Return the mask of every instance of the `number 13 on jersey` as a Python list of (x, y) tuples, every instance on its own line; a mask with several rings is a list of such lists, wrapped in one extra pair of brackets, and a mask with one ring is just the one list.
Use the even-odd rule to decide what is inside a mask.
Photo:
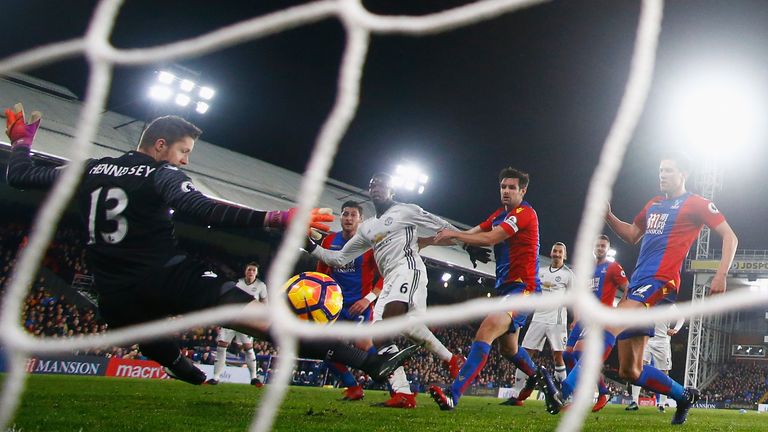
[(94, 244), (96, 241), (96, 224), (98, 219), (100, 227), (105, 224), (111, 222), (111, 226), (115, 226), (114, 231), (103, 231), (99, 232), (102, 240), (107, 243), (116, 244), (123, 240), (127, 233), (128, 229), (127, 219), (121, 215), (128, 205), (128, 197), (124, 190), (116, 187), (108, 189), (106, 193), (102, 193), (104, 188), (100, 187), (91, 193), (91, 199), (88, 220), (89, 239), (88, 244)]

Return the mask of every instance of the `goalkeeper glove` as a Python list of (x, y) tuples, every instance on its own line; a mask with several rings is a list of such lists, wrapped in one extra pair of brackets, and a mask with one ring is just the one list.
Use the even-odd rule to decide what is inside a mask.
[(465, 245), (464, 249), (468, 254), (471, 262), (474, 268), (478, 267), (477, 266), (477, 261), (484, 263), (488, 263), (490, 260), (490, 250), (482, 247), (475, 246), (469, 245)]
[(11, 109), (5, 109), (6, 120), (7, 126), (6, 133), (10, 140), (13, 148), (21, 147), (30, 148), (33, 142), (36, 133), (39, 127), (41, 119), (41, 114), (37, 111), (32, 112), (30, 119), (30, 123), (26, 123), (23, 107), (22, 103), (17, 103), (12, 111)]
[[(292, 208), (286, 211), (268, 211), (265, 216), (264, 225), (267, 228), (272, 228), (285, 230), (292, 220), (296, 212), (297, 208)], [(310, 227), (320, 231), (329, 231), (330, 227), (323, 222), (331, 222), (335, 219), (330, 208), (316, 208), (311, 211), (310, 218)]]

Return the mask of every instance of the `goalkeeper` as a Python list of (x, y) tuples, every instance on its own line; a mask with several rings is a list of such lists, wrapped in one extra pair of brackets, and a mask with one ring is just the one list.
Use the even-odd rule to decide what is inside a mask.
[[(200, 262), (193, 259), (177, 246), (171, 209), (191, 217), (203, 225), (284, 230), (296, 211), (259, 211), (214, 200), (197, 191), (191, 179), (179, 169), (187, 164), (196, 140), (202, 131), (189, 122), (175, 115), (154, 119), (143, 132), (137, 149), (121, 156), (88, 160), (77, 189), (76, 202), (87, 230), (87, 257), (99, 296), (99, 312), (112, 329), (225, 304), (250, 304), (254, 299), (230, 281), (225, 281)], [(51, 187), (61, 173), (59, 169), (33, 165), (30, 150), (41, 119), (40, 113), (33, 112), (28, 123), (20, 103), (12, 109), (6, 109), (7, 133), (12, 145), (7, 174), (7, 183), (15, 188), (46, 189)], [(300, 345), (300, 356), (340, 362), (365, 371), (378, 380), (384, 379), (417, 349), (414, 345), (395, 355), (374, 356), (340, 342), (305, 342)], [(174, 340), (163, 338), (139, 343), (142, 353), (167, 368), (169, 375), (193, 384), (202, 384), (207, 376), (184, 357)], [(231, 327), (248, 334), (263, 337), (270, 327), (266, 322), (232, 322)], [(323, 230), (329, 229), (324, 223), (334, 220), (329, 209), (314, 209), (311, 216), (311, 226)]]

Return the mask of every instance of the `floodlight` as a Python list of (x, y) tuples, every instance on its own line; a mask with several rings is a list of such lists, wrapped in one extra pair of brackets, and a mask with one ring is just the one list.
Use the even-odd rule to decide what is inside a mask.
[(180, 81), (179, 87), (182, 91), (189, 92), (195, 87), (195, 83), (193, 81), (186, 79)]
[(486, 297), (489, 298), (491, 297), (491, 293), (487, 293)]
[(767, 115), (765, 103), (760, 100), (759, 80), (749, 76), (744, 72), (734, 73), (734, 67), (730, 63), (727, 70), (718, 70), (710, 66), (700, 68), (686, 75), (676, 87), (670, 102), (669, 129), (670, 133), (678, 135), (673, 138), (682, 144), (690, 154), (700, 152), (718, 157), (743, 149), (748, 146), (760, 144), (764, 137), (760, 130)]
[(164, 101), (169, 99), (172, 94), (172, 90), (168, 87), (161, 85), (155, 85), (150, 88), (149, 93), (149, 97), (156, 100), (160, 101)]
[(463, 282), (465, 281), (465, 279), (464, 275), (460, 275), (458, 278), (458, 281)]
[(175, 98), (175, 103), (182, 107), (186, 106), (190, 103), (191, 99), (188, 95), (184, 94), (177, 94)]
[(196, 104), (196, 111), (201, 114), (203, 114), (207, 112), (210, 106), (207, 103), (199, 101)]
[(423, 193), (425, 189), (425, 185), (429, 178), (421, 169), (414, 165), (410, 164), (398, 164), (395, 169), (395, 173), (392, 177), (392, 185), (396, 188), (403, 188), (409, 191), (415, 191), (419, 194)]
[(446, 272), (442, 275), (441, 279), (442, 281), (447, 283), (452, 277), (452, 274)]
[(171, 84), (176, 78), (172, 73), (165, 71), (160, 71), (158, 74), (157, 78), (158, 82), (165, 84)]
[(215, 92), (212, 88), (203, 86), (204, 87), (201, 87), (198, 93), (200, 98), (207, 100), (208, 100), (212, 99), (215, 93)]

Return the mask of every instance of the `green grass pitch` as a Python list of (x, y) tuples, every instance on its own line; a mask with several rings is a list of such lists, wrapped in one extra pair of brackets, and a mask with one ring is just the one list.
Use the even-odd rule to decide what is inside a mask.
[[(17, 432), (50, 431), (105, 431), (110, 432), (133, 431), (246, 431), (257, 403), (266, 390), (244, 385), (226, 384), (196, 387), (176, 381), (33, 375), (29, 377), (21, 405), (9, 430)], [(427, 395), (418, 395), (418, 408), (411, 410), (388, 409), (370, 405), (386, 399), (385, 392), (369, 391), (362, 402), (339, 402), (340, 390), (300, 387), (291, 387), (274, 428), (279, 431), (347, 431), (362, 432), (407, 430), (416, 432), (433, 431), (553, 431), (562, 416), (552, 416), (546, 413), (542, 402), (530, 401), (523, 407), (500, 407), (496, 398), (465, 397), (456, 411), (442, 413)], [(692, 410), (688, 423), (682, 426), (670, 427), (671, 411), (663, 414), (651, 408), (642, 408), (637, 412), (625, 412), (622, 406), (610, 405), (600, 413), (589, 415), (583, 430), (588, 431), (744, 431), (768, 430), (768, 415), (750, 411), (744, 414), (728, 410)]]

